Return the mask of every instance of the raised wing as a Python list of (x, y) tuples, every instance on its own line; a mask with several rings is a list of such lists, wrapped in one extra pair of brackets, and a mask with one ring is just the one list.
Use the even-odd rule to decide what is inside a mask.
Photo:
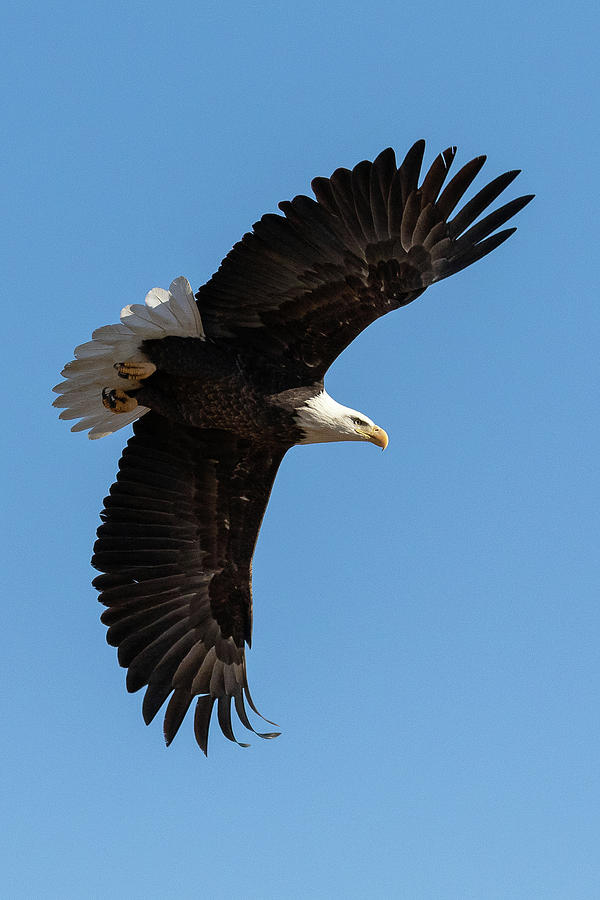
[(353, 170), (337, 169), (330, 178), (315, 178), (312, 185), (317, 201), (301, 196), (278, 205), (285, 215), (267, 214), (232, 249), (216, 273), (196, 294), (207, 336), (227, 339), (241, 355), (251, 351), (254, 366), (279, 367), (283, 383), (293, 384), (322, 377), (337, 355), (374, 319), (415, 299), (428, 285), (454, 274), (492, 251), (512, 234), (515, 228), (495, 231), (529, 202), (533, 195), (516, 198), (473, 224), (516, 176), (518, 169), (496, 177), (458, 211), (454, 211), (486, 160), (481, 156), (466, 164), (446, 185), (446, 179), (457, 148), (449, 148), (439, 155), (418, 186), (425, 142), (420, 140), (410, 149), (399, 169), (392, 149), (384, 150), (374, 162), (362, 161)]
[(196, 740), (206, 754), (211, 712), (216, 701), (219, 725), (226, 737), (235, 742), (231, 719), (231, 700), (243, 725), (254, 732), (245, 709), (244, 698), (256, 713), (247, 683), (244, 644), (250, 645), (252, 624), (251, 561), (260, 526), (284, 448), (276, 454), (219, 430), (202, 430), (176, 425), (151, 412), (134, 424), (134, 433), (121, 457), (117, 479), (106, 498), (92, 564), (103, 573), (94, 580), (101, 603), (108, 607), (101, 619), (108, 626), (107, 641), (118, 648), (119, 663), (127, 669), (127, 690), (134, 692), (147, 685), (143, 703), (143, 717), (148, 724), (171, 694), (164, 718), (164, 733), (168, 745), (173, 739), (194, 697), (198, 697), (194, 722)]

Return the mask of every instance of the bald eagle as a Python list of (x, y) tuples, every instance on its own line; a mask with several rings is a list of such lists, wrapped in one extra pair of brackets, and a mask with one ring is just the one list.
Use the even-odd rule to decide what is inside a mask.
[(108, 643), (118, 648), (119, 663), (127, 669), (127, 690), (145, 689), (142, 715), (148, 724), (169, 697), (164, 719), (165, 742), (171, 743), (195, 697), (194, 736), (205, 754), (214, 703), (222, 733), (233, 742), (232, 700), (241, 724), (254, 732), (245, 704), (258, 714), (246, 680), (245, 645), (251, 646), (252, 616), (251, 572), (254, 548), (277, 470), (287, 450), (297, 444), (333, 441), (365, 441), (385, 449), (388, 434), (363, 413), (339, 404), (324, 389), (324, 376), (334, 360), (360, 332), (380, 316), (414, 301), (428, 286), (469, 266), (502, 244), (516, 229), (497, 230), (533, 198), (521, 196), (479, 218), (519, 173), (517, 169), (498, 176), (455, 211), (486, 160), (480, 155), (447, 180), (456, 147), (440, 152), (419, 185), (425, 142), (417, 141), (398, 168), (393, 150), (386, 149), (375, 159), (312, 181), (316, 201), (303, 195), (279, 204), (282, 214), (265, 214), (228, 254), (217, 272), (194, 296), (187, 279), (177, 278), (168, 290), (152, 289), (143, 303), (124, 307), (119, 324), (98, 328), (62, 372), (65, 380), (55, 387), (61, 419), (80, 419), (72, 428), (96, 439), (133, 422), (133, 434), (122, 455), (116, 480), (104, 502), (91, 564), (102, 573), (92, 582), (100, 594)]

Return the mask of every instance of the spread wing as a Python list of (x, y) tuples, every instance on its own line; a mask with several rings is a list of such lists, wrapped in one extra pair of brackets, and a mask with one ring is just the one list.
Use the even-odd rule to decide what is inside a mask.
[(518, 174), (518, 169), (496, 177), (458, 211), (454, 212), (484, 163), (485, 156), (471, 160), (446, 184), (447, 176), (457, 148), (449, 148), (439, 155), (419, 185), (425, 141), (415, 143), (398, 169), (393, 149), (384, 150), (374, 162), (362, 161), (353, 170), (337, 169), (330, 178), (315, 178), (312, 185), (317, 201), (301, 196), (278, 205), (285, 215), (265, 214), (224, 259), (217, 273), (195, 294), (207, 335), (226, 339), (242, 354), (252, 352), (253, 363), (282, 371), (282, 381), (291, 385), (321, 378), (336, 357), (367, 326), (381, 315), (415, 300), (428, 285), (454, 274), (492, 251), (514, 232), (514, 228), (496, 231), (531, 199), (532, 195), (517, 198), (476, 221)]
[(127, 690), (134, 692), (147, 685), (143, 703), (143, 717), (148, 724), (171, 694), (163, 722), (167, 744), (172, 741), (192, 701), (197, 696), (194, 725), (197, 742), (206, 754), (210, 717), (216, 701), (219, 725), (226, 737), (235, 741), (231, 719), (231, 700), (244, 727), (254, 731), (245, 710), (244, 698), (256, 713), (246, 679), (244, 643), (250, 645), (252, 621), (251, 558), (275, 476), (285, 450), (255, 446), (227, 432), (179, 426), (151, 412), (134, 424), (134, 433), (121, 457), (117, 479), (104, 503), (92, 564), (103, 573), (94, 580), (102, 603), (108, 607), (101, 618), (108, 627), (107, 641), (118, 648), (119, 663), (127, 669)]

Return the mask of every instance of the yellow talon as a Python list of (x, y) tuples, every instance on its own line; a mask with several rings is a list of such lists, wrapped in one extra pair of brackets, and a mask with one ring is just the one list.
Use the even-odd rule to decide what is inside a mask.
[(151, 362), (124, 362), (120, 363), (116, 363), (114, 367), (121, 378), (132, 380), (143, 380), (151, 376), (156, 370), (156, 366)]
[(116, 389), (104, 388), (102, 392), (102, 402), (105, 408), (117, 414), (130, 412), (136, 408), (138, 404), (137, 400), (129, 395), (124, 391)]

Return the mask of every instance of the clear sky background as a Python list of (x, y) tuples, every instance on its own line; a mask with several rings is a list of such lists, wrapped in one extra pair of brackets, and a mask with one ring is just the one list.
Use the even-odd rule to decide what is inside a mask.
[[(0, 223), (5, 299), (3, 306), (3, 635), (0, 655), (4, 732), (0, 764), (7, 816), (0, 852), (2, 891), (8, 897), (181, 898), (598, 898), (600, 894), (600, 627), (598, 561), (598, 22), (597, 3), (370, 2), (20, 3), (3, 14), (5, 209)], [(89, 564), (95, 528), (126, 434), (92, 443), (57, 420), (50, 391), (73, 348), (99, 326), (117, 321), (120, 308), (183, 273), (196, 288), (210, 276), (235, 240), (278, 201), (309, 191), (310, 179), (395, 146), (399, 156), (421, 136), (428, 140), (427, 163), (448, 144), (459, 144), (456, 166), (483, 152), (489, 158), (477, 186), (509, 168), (524, 169), (507, 197), (535, 191), (537, 199), (518, 216), (519, 232), (492, 256), (427, 292), (420, 301), (374, 324), (337, 361), (326, 380), (330, 394), (381, 423), (391, 435), (387, 453), (356, 444), (294, 448), (283, 463), (264, 524), (255, 561), (255, 628), (248, 675), (258, 707), (282, 726), (282, 737), (241, 750), (212, 730), (208, 761), (197, 748), (189, 721), (167, 751), (158, 719), (147, 729), (141, 719), (141, 694), (127, 696), (114, 649), (106, 645)]]

